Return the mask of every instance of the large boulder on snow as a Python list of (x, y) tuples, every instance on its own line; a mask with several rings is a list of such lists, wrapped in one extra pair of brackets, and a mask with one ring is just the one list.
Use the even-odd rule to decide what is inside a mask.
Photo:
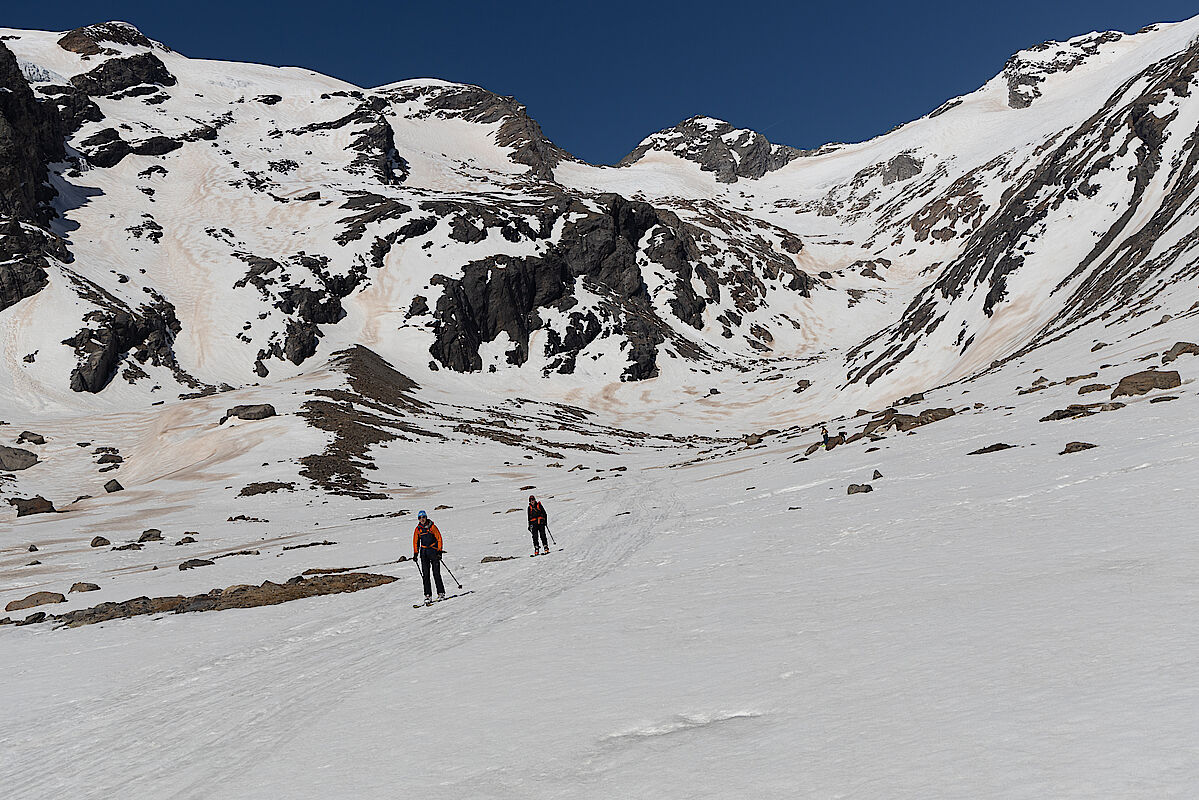
[(1167, 352), (1162, 355), (1162, 360), (1163, 364), (1168, 364), (1175, 360), (1182, 355), (1199, 355), (1199, 345), (1189, 342), (1177, 342)]
[(45, 604), (66, 602), (66, 598), (63, 594), (55, 592), (40, 591), (29, 595), (23, 599), (10, 602), (5, 606), (5, 611), (10, 611), (21, 610)]
[(37, 454), (23, 449), (4, 446), (0, 446), (0, 470), (7, 471), (16, 471), (26, 469), (38, 463), (39, 459)]
[(1153, 390), (1176, 388), (1182, 384), (1179, 372), (1171, 371), (1145, 370), (1124, 377), (1113, 391), (1111, 397), (1143, 395)]
[(12, 498), (8, 499), (8, 503), (16, 508), (18, 517), (44, 513), (54, 513), (56, 510), (52, 503), (40, 495), (30, 499)]
[(275, 416), (276, 412), (272, 404), (258, 404), (256, 405), (239, 405), (229, 409), (227, 411), (218, 424), (222, 424), (230, 418), (235, 417), (244, 420), (259, 420)]

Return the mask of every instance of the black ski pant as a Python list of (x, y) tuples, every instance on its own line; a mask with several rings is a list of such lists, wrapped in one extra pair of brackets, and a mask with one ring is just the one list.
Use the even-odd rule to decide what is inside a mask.
[(425, 596), (430, 597), (432, 593), (430, 583), (430, 571), (435, 582), (437, 591), (439, 595), (445, 592), (440, 570), (440, 553), (435, 550), (424, 548), (420, 551), (421, 571)]
[[(542, 545), (547, 551), (549, 548), (548, 541), (546, 535), (546, 523), (542, 521), (540, 522), (530, 522), (530, 529), (534, 548), (537, 549)], [(538, 541), (540, 535), (540, 546)]]

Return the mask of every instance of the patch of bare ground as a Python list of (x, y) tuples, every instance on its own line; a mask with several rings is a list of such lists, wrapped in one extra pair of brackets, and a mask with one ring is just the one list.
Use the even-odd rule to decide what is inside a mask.
[(266, 581), (259, 585), (236, 585), (193, 596), (141, 597), (121, 602), (103, 603), (93, 607), (57, 615), (47, 615), (44, 620), (59, 623), (58, 627), (73, 627), (148, 614), (201, 612), (274, 605), (294, 600), (332, 594), (354, 592), (395, 582), (396, 577), (367, 573), (350, 572), (332, 575), (319, 575), (312, 577), (297, 576), (282, 584)]

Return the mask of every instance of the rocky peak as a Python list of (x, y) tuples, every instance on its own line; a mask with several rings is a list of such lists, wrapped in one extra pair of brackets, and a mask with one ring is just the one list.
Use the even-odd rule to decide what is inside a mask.
[(86, 56), (102, 55), (118, 55), (119, 51), (103, 46), (114, 44), (129, 47), (138, 47), (153, 48), (170, 52), (166, 46), (147, 37), (131, 24), (120, 21), (111, 21), (75, 29), (66, 33), (58, 42), (59, 46), (65, 50)]
[(1097, 53), (1106, 44), (1122, 39), (1124, 34), (1112, 31), (1103, 33), (1094, 33), (1062, 42), (1048, 41), (1013, 55), (1006, 63), (1002, 73), (1009, 89), (1008, 102), (1010, 107), (1019, 109), (1029, 107), (1042, 93), (1039, 86), (1049, 75), (1071, 71)]
[(619, 162), (618, 166), (625, 166), (635, 163), (652, 151), (673, 153), (681, 158), (698, 163), (704, 171), (716, 172), (718, 182), (733, 183), (740, 178), (756, 179), (785, 165), (807, 152), (782, 145), (772, 144), (761, 134), (751, 130), (736, 128), (728, 122), (705, 116), (695, 116), (673, 127), (647, 137), (635, 150)]
[(509, 157), (512, 161), (529, 167), (532, 176), (544, 180), (553, 180), (553, 168), (563, 161), (575, 161), (574, 156), (556, 145), (545, 136), (538, 123), (528, 115), (527, 108), (512, 97), (499, 95), (477, 86), (433, 80), (405, 82), (384, 87), (383, 91), (394, 103), (413, 106), (405, 115), (412, 119), (443, 118), (458, 118), (481, 124), (501, 123), (496, 135), (496, 144), (512, 150)]

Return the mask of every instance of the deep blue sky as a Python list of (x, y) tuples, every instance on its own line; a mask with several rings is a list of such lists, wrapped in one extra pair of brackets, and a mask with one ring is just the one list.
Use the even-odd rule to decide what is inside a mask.
[(124, 19), (185, 55), (306, 67), (368, 87), (411, 77), (431, 76), (479, 85), (522, 100), (555, 143), (592, 162), (611, 163), (626, 155), (645, 136), (695, 114), (709, 114), (763, 132), (773, 141), (808, 148), (830, 141), (858, 141), (928, 112), (950, 97), (972, 91), (999, 71), (1009, 54), (1048, 39), (1063, 39), (1093, 30), (1136, 30), (1152, 22), (1180, 20), (1199, 13), (1193, 0), (1014, 0), (972, 3), (967, 0), (912, 2), (711, 2), (625, 2), (460, 2), (444, 0), (378, 2), (179, 0), (58, 0), (52, 3), (6, 3), (0, 26), (60, 30), (109, 19)]

